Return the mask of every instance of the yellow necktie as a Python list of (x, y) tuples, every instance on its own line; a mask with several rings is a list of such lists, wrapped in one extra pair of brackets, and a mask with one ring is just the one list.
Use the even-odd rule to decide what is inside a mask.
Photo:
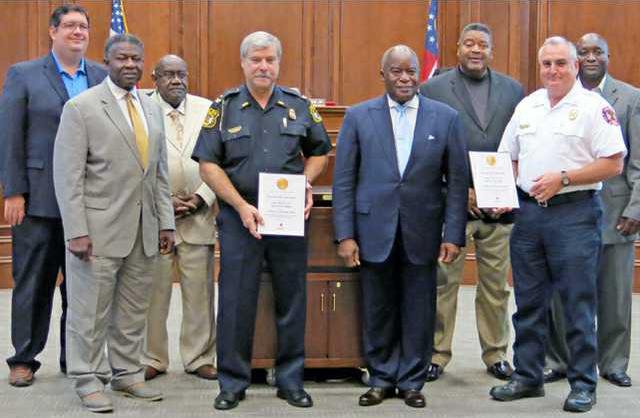
[(138, 150), (142, 163), (144, 169), (146, 169), (148, 164), (148, 137), (142, 119), (133, 102), (133, 98), (130, 92), (125, 97), (128, 111), (132, 125)]

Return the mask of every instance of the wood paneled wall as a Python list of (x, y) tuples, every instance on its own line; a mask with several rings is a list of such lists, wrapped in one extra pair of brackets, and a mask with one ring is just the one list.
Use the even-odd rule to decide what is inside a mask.
[[(322, 97), (342, 105), (350, 105), (382, 93), (383, 87), (379, 75), (379, 60), (385, 49), (397, 43), (407, 44), (421, 55), (429, 0), (272, 0), (268, 1), (194, 0), (124, 0), (129, 30), (145, 42), (145, 73), (141, 86), (151, 87), (150, 72), (157, 60), (165, 54), (174, 53), (183, 56), (189, 64), (191, 92), (212, 98), (243, 81), (239, 61), (239, 43), (245, 35), (256, 30), (267, 30), (281, 38), (284, 50), (280, 84), (297, 87), (309, 97)], [(454, 66), (456, 62), (456, 44), (461, 27), (470, 22), (479, 21), (489, 24), (494, 32), (494, 68), (518, 79), (529, 92), (538, 87), (536, 56), (538, 47), (547, 36), (558, 34), (574, 40), (585, 32), (597, 31), (609, 40), (611, 54), (610, 72), (618, 78), (640, 86), (640, 55), (633, 50), (640, 39), (640, 0), (441, 0), (438, 22), (441, 67)], [(44, 55), (49, 50), (48, 19), (52, 10), (64, 2), (80, 3), (88, 9), (91, 19), (91, 40), (88, 57), (101, 61), (103, 46), (109, 32), (111, 0), (3, 0), (0, 4), (0, 24), (4, 34), (0, 39), (0, 84), (10, 64)], [(10, 264), (8, 229), (0, 215), (0, 283)]]

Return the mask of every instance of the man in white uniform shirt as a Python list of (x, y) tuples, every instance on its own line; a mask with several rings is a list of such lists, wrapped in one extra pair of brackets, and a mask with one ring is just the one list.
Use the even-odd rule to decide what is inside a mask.
[(597, 348), (595, 328), (596, 302), (596, 278), (600, 252), (602, 208), (598, 194), (602, 181), (621, 172), (626, 150), (614, 111), (602, 97), (585, 89), (576, 81), (578, 62), (575, 46), (563, 38), (556, 36), (547, 39), (539, 50), (540, 77), (544, 87), (525, 98), (518, 106), (504, 133), (499, 150), (510, 153), (516, 172), (520, 204), (511, 238), (510, 245), (517, 310), (512, 319), (515, 331), (514, 356), (515, 371), (509, 384), (492, 388), (490, 394), (495, 400), (510, 401), (522, 398), (543, 396), (544, 343), (547, 331), (547, 313), (552, 290), (557, 290), (565, 302), (564, 313), (567, 322), (567, 341), (571, 354), (568, 373), (571, 391), (564, 404), (565, 411), (587, 412), (595, 403)]
[(166, 371), (169, 363), (167, 325), (174, 270), (180, 279), (182, 300), (182, 321), (179, 346), (184, 370), (205, 379), (217, 379), (217, 372), (214, 366), (215, 336), (214, 288), (212, 279), (215, 236), (215, 222), (214, 217), (215, 193), (199, 178), (199, 165), (190, 158), (202, 126), (212, 102), (204, 98), (188, 94), (188, 70), (186, 62), (176, 55), (167, 55), (158, 62), (151, 76), (157, 88), (145, 93), (159, 104), (164, 120), (170, 185), (176, 225), (176, 247), (173, 253), (160, 256), (147, 318), (146, 341), (143, 356), (145, 366), (145, 378), (149, 380)]

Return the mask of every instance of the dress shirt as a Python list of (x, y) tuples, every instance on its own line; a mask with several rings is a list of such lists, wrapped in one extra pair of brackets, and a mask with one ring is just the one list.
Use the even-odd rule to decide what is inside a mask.
[(72, 75), (62, 68), (58, 59), (53, 50), (51, 52), (53, 60), (65, 86), (67, 92), (70, 98), (71, 98), (88, 89), (88, 81), (85, 62), (84, 58), (82, 58), (79, 64), (75, 75)]
[(130, 128), (133, 130), (133, 125), (132, 125), (127, 107), (126, 98), (127, 93), (131, 93), (134, 105), (143, 122), (144, 128), (148, 136), (149, 132), (146, 117), (143, 109), (141, 105), (136, 87), (134, 87), (129, 91), (118, 86), (113, 82), (109, 76), (107, 78), (107, 84), (115, 98), (118, 105), (122, 113)]
[[(553, 107), (551, 107), (546, 89), (541, 89), (526, 97), (517, 107), (503, 135), (499, 150), (509, 152), (513, 161), (518, 161), (518, 186), (527, 193), (531, 189), (534, 179), (548, 172), (557, 172), (582, 168), (599, 158), (607, 157), (620, 153), (627, 154), (619, 124), (609, 116), (615, 113), (608, 102), (599, 95), (583, 88), (582, 84), (577, 81), (567, 95)], [(599, 190), (602, 186), (602, 182), (592, 184), (572, 185), (562, 188), (559, 194), (580, 190)]]
[[(402, 159), (401, 153), (404, 147), (398, 142), (406, 140), (410, 143), (406, 144), (409, 155), (411, 150), (415, 128), (419, 104), (419, 100), (416, 93), (413, 98), (402, 105), (396, 102), (387, 95), (388, 103), (390, 109), (394, 138), (394, 143), (396, 148), (398, 164)], [(407, 132), (409, 132), (409, 138), (398, 138), (402, 130), (400, 127), (400, 122), (399, 120), (401, 112), (400, 107), (405, 106), (407, 128)], [(408, 156), (406, 156), (407, 160), (408, 162)]]

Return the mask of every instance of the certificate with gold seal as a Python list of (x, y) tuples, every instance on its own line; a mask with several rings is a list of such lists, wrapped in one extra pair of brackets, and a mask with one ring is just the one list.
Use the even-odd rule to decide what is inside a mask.
[(511, 157), (509, 153), (505, 152), (479, 152), (469, 151), (471, 169), (478, 208), (518, 208), (519, 206), (515, 180), (512, 165)]
[(306, 191), (306, 176), (302, 175), (259, 173), (258, 210), (263, 218), (264, 224), (258, 226), (258, 233), (266, 235), (297, 236), (304, 236), (305, 225), (304, 214)]

